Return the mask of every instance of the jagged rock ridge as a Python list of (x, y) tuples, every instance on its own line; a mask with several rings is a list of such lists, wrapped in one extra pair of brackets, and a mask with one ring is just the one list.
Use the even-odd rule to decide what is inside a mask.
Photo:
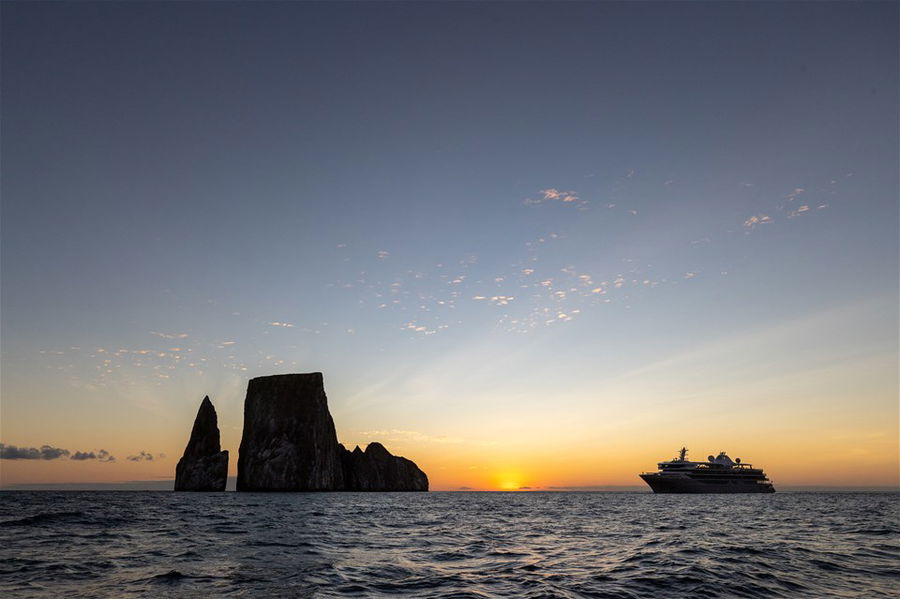
[(217, 422), (217, 414), (208, 396), (202, 401), (193, 425), (192, 432), (184, 453), (176, 467), (175, 491), (224, 491), (226, 484), (229, 452), (220, 450), (220, 433)]
[(337, 442), (334, 424), (329, 411), (321, 373), (277, 375), (255, 378), (250, 381), (245, 402), (243, 435), (239, 451), (237, 491), (330, 491), (343, 490), (428, 491), (427, 476), (410, 460), (393, 456), (379, 443), (371, 443), (364, 452), (358, 448), (351, 453)]
[(414, 462), (403, 457), (392, 455), (381, 443), (374, 442), (369, 444), (364, 452), (357, 446), (352, 452), (340, 445), (345, 491), (428, 491), (428, 479), (424, 472), (420, 470)]

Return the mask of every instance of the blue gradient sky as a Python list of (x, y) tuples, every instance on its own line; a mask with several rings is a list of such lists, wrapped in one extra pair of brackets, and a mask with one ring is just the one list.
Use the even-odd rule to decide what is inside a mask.
[[(687, 443), (701, 455), (729, 448), (782, 469), (782, 479), (798, 483), (896, 484), (898, 445), (898, 6), (893, 3), (68, 3), (6, 3), (2, 7), (2, 435), (4, 444), (169, 455), (168, 462), (2, 464), (3, 484), (57, 480), (119, 480), (171, 474), (202, 395), (210, 394), (218, 409), (225, 446), (236, 454), (246, 379), (271, 373), (323, 370), (340, 438), (352, 444), (378, 440), (422, 463), (438, 487), (632, 483), (633, 475)], [(796, 452), (829, 456), (845, 465), (831, 471), (811, 458), (788, 460)]]

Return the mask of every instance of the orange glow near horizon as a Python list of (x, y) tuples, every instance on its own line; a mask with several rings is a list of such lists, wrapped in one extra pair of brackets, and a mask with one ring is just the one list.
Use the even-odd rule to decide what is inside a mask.
[[(689, 459), (699, 460), (723, 450), (764, 470), (777, 487), (794, 486), (900, 487), (900, 443), (896, 421), (897, 407), (890, 380), (879, 382), (874, 373), (888, 371), (881, 358), (807, 376), (730, 388), (726, 400), (710, 392), (672, 402), (663, 398), (675, 388), (657, 389), (659, 374), (640, 371), (635, 383), (626, 376), (605, 387), (586, 387), (562, 397), (566, 410), (542, 401), (546, 393), (538, 388), (538, 398), (497, 396), (467, 398), (471, 405), (449, 402), (456, 392), (431, 385), (426, 390), (437, 395), (429, 407), (410, 417), (404, 411), (410, 402), (386, 414), (382, 406), (400, 402), (395, 398), (352, 404), (337, 391), (328, 399), (341, 441), (347, 448), (379, 440), (391, 453), (413, 460), (427, 473), (432, 490), (526, 490), (613, 487), (644, 488), (638, 473), (655, 470), (657, 462), (673, 458), (682, 445), (689, 447)], [(52, 483), (99, 483), (171, 480), (185, 446), (202, 392), (178, 392), (192, 400), (161, 404), (158, 393), (136, 398), (148, 406), (119, 404), (100, 416), (96, 410), (77, 411), (60, 418), (39, 402), (40, 397), (3, 409), (4, 444), (37, 448), (46, 443), (72, 451), (108, 450), (117, 462), (58, 460), (0, 460), (0, 486)], [(244, 381), (239, 379), (232, 388), (211, 395), (218, 413), (222, 448), (230, 451), (229, 475), (235, 476), (242, 426)], [(130, 461), (126, 458), (145, 450), (155, 455), (154, 461)], [(848, 386), (843, 379), (851, 374), (871, 387)], [(38, 422), (41, 426), (11, 428), (14, 422)], [(852, 406), (844, 400), (850, 393), (855, 398)]]
[[(551, 448), (535, 449), (520, 461), (530, 466), (522, 467), (479, 461), (473, 456), (467, 460), (460, 460), (424, 447), (399, 447), (386, 443), (389, 450), (414, 460), (428, 474), (431, 490), (444, 491), (468, 490), (497, 491), (585, 489), (608, 487), (644, 487), (637, 475), (641, 472), (656, 469), (656, 462), (674, 457), (674, 449), (656, 446), (631, 456), (613, 453), (598, 454), (587, 460), (572, 459), (567, 467), (565, 459), (553, 459)], [(884, 446), (885, 452), (874, 451), (850, 455), (818, 448), (822, 453), (803, 456), (788, 450), (783, 454), (758, 448), (750, 453), (728, 451), (732, 457), (745, 457), (746, 461), (763, 468), (778, 488), (788, 486), (899, 487), (900, 481), (898, 459), (886, 442)], [(35, 460), (4, 460), (0, 465), (0, 485), (63, 483), (106, 483), (173, 479), (180, 451), (173, 449), (173, 454), (150, 463), (129, 463), (121, 453), (116, 463), (76, 462), (65, 459), (49, 461)], [(720, 449), (714, 444), (704, 452), (699, 450), (688, 457), (703, 459), (707, 453), (715, 453)], [(229, 471), (230, 476), (236, 475), (237, 449), (232, 448)]]
[[(611, 487), (644, 487), (637, 474), (656, 469), (657, 462), (673, 458), (682, 445), (689, 446), (689, 459), (701, 460), (722, 450), (764, 469), (777, 488), (787, 486), (900, 487), (900, 463), (897, 438), (889, 421), (864, 426), (845, 421), (840, 432), (822, 433), (812, 424), (807, 424), (808, 433), (789, 422), (772, 421), (764, 437), (756, 433), (759, 429), (751, 420), (745, 430), (731, 429), (715, 433), (697, 429), (680, 431), (678, 435), (659, 430), (652, 441), (630, 429), (594, 431), (591, 427), (569, 430), (565, 437), (551, 436), (539, 425), (522, 426), (516, 436), (508, 436), (502, 445), (489, 436), (501, 432), (485, 423), (486, 436), (463, 438), (437, 439), (423, 433), (415, 435), (374, 431), (368, 434), (338, 431), (340, 441), (349, 446), (378, 440), (393, 453), (413, 460), (428, 474), (432, 490), (477, 490), (500, 491)], [(115, 463), (68, 460), (0, 460), (0, 484), (4, 487), (23, 484), (109, 482), (171, 480), (187, 439), (190, 417), (175, 434), (170, 429), (166, 439), (154, 442), (154, 432), (147, 421), (140, 435), (109, 436), (115, 442), (104, 447), (118, 458)], [(221, 414), (222, 447), (230, 451), (229, 475), (235, 476), (240, 432), (228, 414)], [(58, 444), (71, 450), (91, 450), (89, 434), (69, 436), (70, 442)], [(131, 462), (126, 458), (142, 447), (158, 449), (154, 461)], [(40, 446), (40, 442), (26, 438), (18, 446)]]

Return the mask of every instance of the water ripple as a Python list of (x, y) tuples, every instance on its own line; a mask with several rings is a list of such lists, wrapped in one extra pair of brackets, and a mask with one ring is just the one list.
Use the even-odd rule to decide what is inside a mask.
[(785, 598), (802, 596), (879, 598), (900, 596), (900, 521), (896, 494), (781, 494), (762, 496), (672, 496), (645, 494), (537, 493), (521, 494), (443, 493), (415, 494), (185, 494), (140, 492), (4, 492), (0, 494), (0, 596), (31, 598), (59, 597), (291, 597), (328, 598), (409, 596), (439, 599), (708, 597)]

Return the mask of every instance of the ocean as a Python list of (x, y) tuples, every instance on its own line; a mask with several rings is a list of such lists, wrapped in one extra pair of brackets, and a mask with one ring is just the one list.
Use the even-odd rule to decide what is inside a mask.
[(0, 598), (242, 597), (265, 598), (423, 597), (447, 599), (514, 597), (518, 598), (889, 597), (900, 597), (900, 493), (777, 493), (773, 495), (656, 495), (648, 493), (349, 493), (289, 494), (55, 491), (0, 491)]

